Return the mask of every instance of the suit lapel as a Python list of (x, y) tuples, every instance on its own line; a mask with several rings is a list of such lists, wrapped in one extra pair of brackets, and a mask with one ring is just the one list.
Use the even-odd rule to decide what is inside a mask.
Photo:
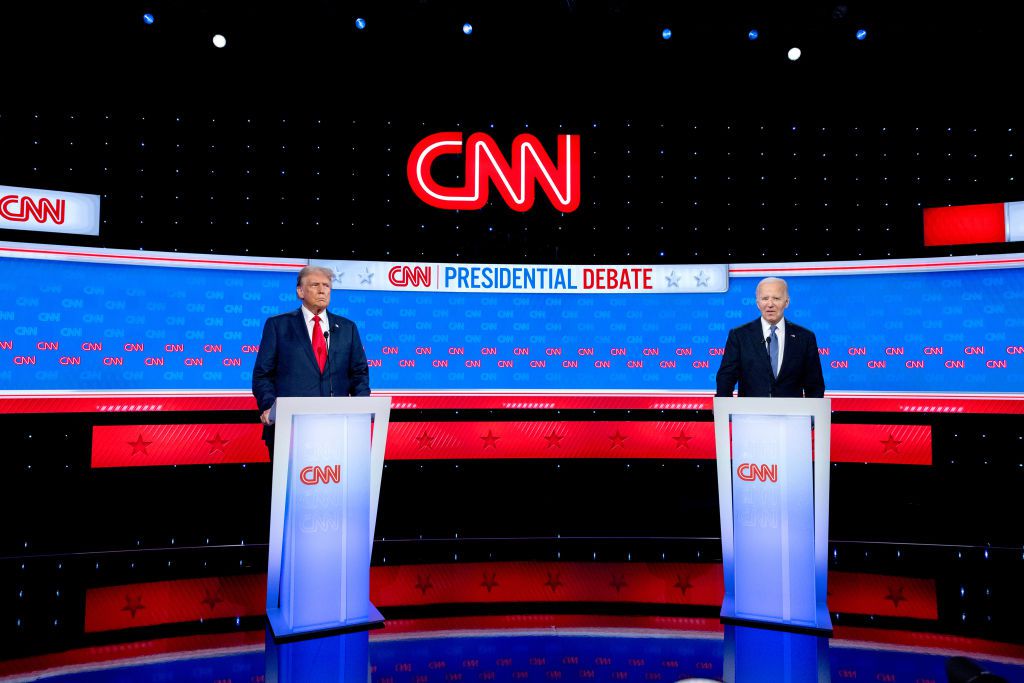
[(336, 318), (332, 314), (328, 312), (327, 328), (330, 334), (329, 337), (328, 351), (329, 357), (334, 358), (339, 351), (341, 342), (336, 337), (336, 335), (340, 329), (340, 325)]
[(301, 308), (294, 313), (292, 321), (293, 329), (300, 339), (306, 342), (300, 346), (303, 346), (305, 355), (316, 371), (319, 372), (319, 367), (312, 349), (311, 340)]
[(772, 370), (764, 337), (761, 335), (762, 329), (760, 319), (758, 319), (749, 324), (749, 333), (751, 341), (758, 351), (755, 355), (761, 359), (759, 362), (765, 371), (771, 374)]
[(798, 358), (803, 356), (802, 351), (804, 339), (797, 328), (791, 324), (787, 322), (786, 329), (786, 342), (784, 354), (779, 374), (779, 378), (785, 373), (792, 370), (798, 362)]

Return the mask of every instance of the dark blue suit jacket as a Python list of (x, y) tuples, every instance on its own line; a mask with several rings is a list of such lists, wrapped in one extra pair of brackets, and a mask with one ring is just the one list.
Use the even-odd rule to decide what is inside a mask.
[(785, 325), (786, 333), (784, 355), (778, 377), (773, 377), (760, 318), (730, 330), (720, 368), (716, 376), (717, 396), (732, 396), (734, 386), (739, 383), (738, 395), (756, 397), (797, 397), (820, 398), (824, 395), (824, 384), (816, 338), (813, 332), (788, 320)]
[[(310, 338), (301, 309), (271, 317), (266, 321), (253, 372), (252, 389), (261, 413), (272, 406), (277, 397), (344, 396), (369, 396), (368, 368), (365, 353), (355, 324), (346, 318), (328, 312), (329, 351), (325, 371), (321, 373), (312, 349)], [(264, 438), (268, 438), (269, 430), (264, 429)]]

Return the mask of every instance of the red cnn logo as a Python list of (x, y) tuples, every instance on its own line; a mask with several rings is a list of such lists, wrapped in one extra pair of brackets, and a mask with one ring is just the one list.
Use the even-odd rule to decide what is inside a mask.
[(408, 286), (417, 287), (421, 286), (430, 287), (432, 276), (432, 267), (422, 267), (418, 266), (414, 267), (396, 265), (391, 268), (388, 273), (389, 282), (393, 285), (399, 287), (404, 287)]
[(53, 200), (42, 198), (35, 200), (30, 197), (11, 194), (0, 197), (0, 218), (15, 222), (26, 222), (31, 219), (42, 224), (51, 221), (58, 225), (64, 224), (65, 216), (65, 207), (66, 201), (62, 199)]
[(766, 481), (777, 482), (777, 463), (770, 466), (766, 465), (759, 465), (748, 463), (742, 463), (737, 469), (738, 478), (744, 481), (751, 481), (758, 480), (764, 482)]
[(300, 472), (300, 479), (304, 485), (315, 485), (321, 483), (325, 484), (332, 483), (340, 483), (341, 479), (341, 469), (340, 465), (335, 465), (331, 466), (308, 466), (303, 468)]
[(437, 208), (459, 210), (480, 209), (488, 202), (489, 182), (493, 182), (506, 204), (516, 211), (525, 212), (534, 205), (535, 182), (541, 186), (553, 206), (561, 212), (572, 212), (578, 207), (580, 200), (580, 135), (558, 135), (558, 164), (556, 168), (536, 137), (529, 134), (521, 134), (513, 141), (511, 165), (504, 157), (491, 137), (483, 133), (473, 133), (467, 141), (465, 159), (465, 186), (453, 188), (439, 185), (431, 176), (431, 165), (442, 154), (460, 154), (463, 149), (462, 132), (444, 132), (431, 135), (417, 144), (410, 155), (407, 166), (408, 180), (415, 194), (426, 203)]

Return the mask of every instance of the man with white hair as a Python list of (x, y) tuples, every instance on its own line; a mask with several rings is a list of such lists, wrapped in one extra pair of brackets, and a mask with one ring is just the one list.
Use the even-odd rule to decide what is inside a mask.
[(784, 280), (774, 277), (762, 279), (756, 290), (756, 303), (761, 315), (759, 319), (730, 330), (719, 370), (716, 377), (716, 396), (731, 396), (738, 381), (738, 396), (771, 397), (797, 397), (822, 398), (825, 390), (816, 338), (813, 332), (784, 318), (784, 312), (789, 304), (788, 286)]
[(264, 427), (263, 437), (272, 453), (273, 431), (270, 410), (277, 398), (284, 396), (369, 396), (368, 366), (364, 349), (355, 322), (326, 310), (330, 300), (333, 275), (329, 269), (317, 266), (306, 266), (298, 273), (295, 293), (302, 304), (297, 310), (271, 317), (266, 321), (253, 372), (252, 388)]

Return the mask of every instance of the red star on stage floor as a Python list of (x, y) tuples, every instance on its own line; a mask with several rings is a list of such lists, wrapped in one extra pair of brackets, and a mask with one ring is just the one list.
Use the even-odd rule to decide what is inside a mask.
[(482, 436), (480, 437), (484, 442), (483, 448), (485, 449), (489, 447), (496, 449), (496, 442), (500, 437), (493, 434), (492, 430), (489, 429), (487, 435)]

